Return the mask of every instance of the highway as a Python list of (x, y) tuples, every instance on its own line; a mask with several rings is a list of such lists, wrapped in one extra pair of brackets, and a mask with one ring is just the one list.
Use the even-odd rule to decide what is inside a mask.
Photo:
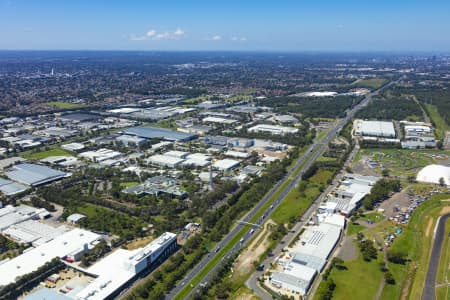
[(434, 241), (429, 263), (428, 266), (428, 271), (426, 277), (424, 290), (422, 296), (422, 300), (435, 300), (436, 298), (435, 290), (436, 286), (436, 279), (437, 273), (439, 266), (439, 261), (441, 256), (442, 246), (444, 238), (445, 233), (445, 224), (447, 220), (450, 216), (450, 214), (447, 214), (440, 217), (438, 221), (437, 228), (435, 232)]
[[(296, 163), (282, 179), (239, 221), (247, 222), (264, 207), (281, 186), (288, 180), (292, 179), (291, 177), (296, 170), (302, 166), (300, 170), (287, 186), (282, 191), (273, 202), (273, 204), (266, 209), (257, 223), (262, 224), (270, 215), (275, 208), (279, 206), (281, 202), (289, 193), (301, 180), (302, 175), (323, 152), (330, 141), (340, 132), (347, 122), (353, 118), (357, 111), (368, 104), (373, 97), (383, 90), (398, 82), (391, 82), (376, 90), (366, 95), (362, 101), (351, 109), (344, 118), (338, 121), (334, 128), (333, 127), (321, 141), (315, 141), (302, 156), (298, 159)], [(216, 256), (221, 255), (221, 260), (237, 252), (248, 243), (252, 234), (249, 229), (242, 237), (242, 242), (238, 242), (225, 254), (220, 250), (206, 255), (176, 286), (172, 291), (165, 296), (169, 299), (177, 298), (178, 293), (188, 285), (192, 288), (188, 295), (184, 299), (188, 299), (197, 289), (199, 285), (191, 286), (192, 279), (212, 261)], [(238, 222), (229, 233), (216, 245), (217, 249), (222, 249), (237, 236), (244, 226), (250, 226)], [(220, 266), (220, 262), (212, 267), (212, 268), (200, 282), (200, 284), (205, 284), (210, 280)]]

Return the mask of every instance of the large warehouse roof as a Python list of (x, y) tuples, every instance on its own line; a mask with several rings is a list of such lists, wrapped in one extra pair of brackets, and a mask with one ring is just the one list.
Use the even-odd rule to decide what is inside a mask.
[(185, 141), (194, 139), (198, 136), (191, 134), (174, 131), (168, 129), (152, 127), (145, 127), (140, 126), (136, 127), (130, 128), (123, 133), (138, 136), (144, 138), (152, 139), (153, 138), (157, 138), (172, 141)]
[(443, 178), (444, 182), (446, 185), (450, 185), (450, 167), (448, 167), (440, 165), (433, 164), (425, 167), (421, 170), (419, 172), (416, 178), (417, 181), (431, 183), (440, 184), (440, 179)]
[(5, 173), (9, 178), (15, 181), (29, 185), (35, 186), (50, 182), (56, 180), (60, 179), (68, 175), (66, 173), (43, 166), (25, 163), (23, 164), (15, 165), (12, 171)]
[(73, 252), (83, 248), (85, 244), (90, 244), (100, 238), (100, 235), (88, 231), (76, 228), (57, 237), (53, 240), (47, 243), (26, 252), (12, 259), (0, 264), (0, 274), (7, 274), (0, 276), (0, 286), (14, 282), (16, 277), (25, 275), (36, 270), (41, 266), (57, 257), (63, 257)]
[(396, 133), (393, 122), (383, 121), (370, 121), (356, 120), (354, 124), (355, 124), (355, 135), (365, 136), (384, 137), (392, 138), (396, 136)]

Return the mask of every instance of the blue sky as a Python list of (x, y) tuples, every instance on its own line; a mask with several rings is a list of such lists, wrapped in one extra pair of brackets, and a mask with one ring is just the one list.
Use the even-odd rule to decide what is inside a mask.
[(357, 1), (337, 0), (322, 1), (318, 0), (275, 1), (229, 0), (218, 1), (186, 0), (182, 1), (160, 0), (130, 0), (126, 1), (102, 0), (0, 0), (0, 49), (82, 49), (115, 50), (236, 50), (287, 51), (450, 51), (450, 1), (361, 0)]

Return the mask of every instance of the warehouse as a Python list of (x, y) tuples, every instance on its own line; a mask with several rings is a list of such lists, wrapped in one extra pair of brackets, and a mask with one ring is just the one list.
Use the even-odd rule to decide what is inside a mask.
[(386, 138), (396, 138), (396, 133), (393, 122), (383, 121), (375, 121), (355, 120), (353, 125), (354, 129), (354, 135), (357, 136), (383, 137)]
[(17, 194), (22, 192), (26, 190), (27, 188), (26, 186), (7, 180), (0, 178), (0, 192), (4, 194), (5, 196), (9, 196)]
[(120, 152), (104, 148), (94, 151), (87, 151), (80, 154), (79, 156), (83, 158), (91, 160), (93, 162), (102, 162), (104, 161), (118, 158), (122, 156), (122, 153)]
[(136, 136), (124, 135), (122, 135), (118, 137), (117, 136), (116, 141), (119, 143), (125, 146), (126, 147), (140, 147), (146, 144), (147, 140), (143, 138)]
[(28, 221), (21, 222), (11, 226), (7, 229), (3, 231), (3, 233), (19, 243), (23, 244), (30, 243), (35, 247), (39, 246), (46, 243), (65, 232), (69, 231), (69, 228), (63, 225), (56, 228), (45, 224), (35, 220), (26, 220)]
[(12, 171), (6, 172), (6, 176), (12, 180), (24, 184), (33, 186), (37, 186), (67, 177), (69, 174), (43, 166), (25, 163), (21, 163), (12, 167)]
[(67, 144), (61, 145), (61, 148), (68, 151), (75, 152), (79, 151), (84, 149), (86, 147), (81, 143), (71, 143)]
[(100, 239), (99, 235), (86, 230), (76, 228), (58, 236), (49, 242), (27, 251), (20, 255), (1, 264), (0, 265), (0, 286), (14, 282), (18, 276), (22, 276), (31, 272), (35, 271), (46, 263), (57, 257), (63, 258), (71, 254), (74, 256), (78, 257), (87, 250), (93, 248), (93, 244)]
[(260, 124), (257, 125), (249, 128), (248, 127), (248, 132), (263, 133), (267, 133), (275, 135), (278, 135), (293, 134), (298, 132), (298, 129), (293, 127), (289, 127), (276, 125)]
[(133, 280), (135, 276), (147, 269), (152, 265), (161, 263), (177, 249), (177, 244), (176, 235), (170, 232), (166, 232), (143, 248), (133, 250), (119, 249), (106, 257), (99, 262), (87, 269), (87, 273), (96, 275), (96, 278), (75, 295), (77, 299), (96, 300), (111, 298), (119, 294), (125, 285)]
[(221, 159), (223, 160), (218, 160), (214, 162), (213, 167), (221, 171), (228, 171), (233, 169), (240, 165), (240, 161), (235, 160), (231, 159)]
[(193, 134), (186, 133), (173, 131), (168, 129), (152, 127), (134, 127), (124, 131), (125, 134), (130, 135), (134, 135), (142, 138), (151, 139), (161, 139), (169, 141), (188, 141), (197, 138), (197, 136)]
[(164, 155), (157, 154), (152, 156), (147, 159), (147, 163), (154, 165), (161, 166), (163, 166), (171, 168), (175, 168), (181, 164), (184, 160), (184, 159), (172, 156)]
[(26, 205), (14, 206), (8, 205), (0, 209), (0, 232), (1, 232), (16, 224), (29, 220), (34, 219), (39, 219), (39, 214), (40, 210)]
[(225, 124), (230, 125), (235, 123), (239, 121), (232, 119), (226, 119), (226, 118), (210, 116), (211, 117), (207, 117), (202, 120), (203, 123), (212, 123)]

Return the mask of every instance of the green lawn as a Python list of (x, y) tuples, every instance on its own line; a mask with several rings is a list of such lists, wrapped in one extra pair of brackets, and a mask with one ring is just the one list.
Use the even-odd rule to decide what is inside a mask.
[(58, 109), (75, 109), (84, 107), (87, 105), (82, 104), (78, 104), (66, 102), (60, 101), (53, 101), (49, 102), (44, 103), (48, 106)]
[(383, 78), (371, 78), (369, 79), (359, 79), (353, 82), (352, 84), (353, 86), (364, 87), (369, 87), (373, 89), (376, 89), (380, 87), (387, 82), (387, 80)]
[(68, 152), (64, 150), (58, 148), (54, 148), (49, 150), (37, 152), (36, 153), (30, 152), (27, 153), (22, 156), (27, 159), (38, 160), (46, 158), (52, 156), (70, 156), (72, 155)]
[[(341, 271), (334, 267), (329, 277), (332, 278), (336, 285), (332, 299), (335, 300), (362, 299), (372, 299), (376, 293), (380, 284), (381, 280), (384, 280), (383, 275), (379, 267), (379, 263), (381, 260), (380, 253), (378, 253), (379, 258), (377, 260), (373, 260), (369, 262), (364, 261), (360, 253), (355, 260), (349, 261), (345, 261), (344, 265), (348, 268)], [(313, 299), (317, 299), (317, 295), (316, 297)]]
[(433, 105), (429, 104), (424, 104), (425, 108), (426, 111), (436, 128), (436, 129), (435, 133), (438, 139), (443, 139), (445, 135), (445, 131), (446, 131), (450, 130), (450, 127), (441, 116), (437, 110), (437, 107)]
[(124, 188), (127, 188), (135, 186), (139, 183), (138, 182), (132, 181), (130, 182), (124, 182), (120, 183), (120, 186)]
[[(450, 151), (446, 150), (428, 149), (417, 150), (399, 149), (391, 149), (370, 148), (366, 149), (361, 149), (355, 159), (355, 162), (358, 158), (360, 159), (363, 155), (374, 161), (375, 161), (382, 165), (390, 171), (390, 174), (404, 178), (410, 175), (415, 177), (418, 171), (426, 165), (437, 163), (444, 163), (447, 161), (445, 158), (438, 156), (443, 154), (450, 155)], [(381, 169), (379, 165), (376, 169), (381, 174)]]

